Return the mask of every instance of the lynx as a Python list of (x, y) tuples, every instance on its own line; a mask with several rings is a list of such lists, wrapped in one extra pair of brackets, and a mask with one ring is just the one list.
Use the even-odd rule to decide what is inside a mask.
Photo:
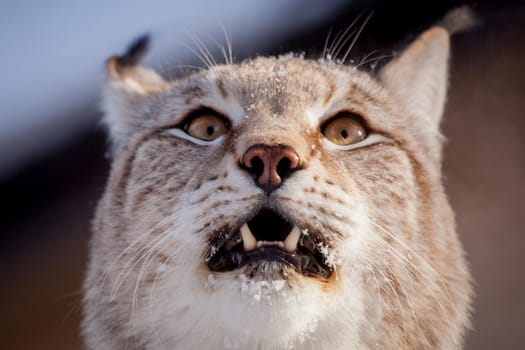
[(171, 82), (139, 64), (145, 42), (140, 42), (125, 55), (111, 58), (107, 64), (108, 76), (103, 105), (113, 147), (113, 160), (110, 177), (94, 221), (84, 298), (83, 336), (89, 349), (461, 349), (469, 318), (471, 291), (470, 276), (441, 179), (442, 138), (439, 127), (446, 95), (449, 36), (445, 29), (433, 26), (375, 74), (330, 59), (310, 60), (294, 55), (255, 58), (236, 64), (215, 65)]

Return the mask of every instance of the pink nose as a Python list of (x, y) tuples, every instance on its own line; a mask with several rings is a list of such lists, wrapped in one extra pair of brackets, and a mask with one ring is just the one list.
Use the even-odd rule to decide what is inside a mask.
[(254, 145), (246, 151), (242, 158), (242, 165), (253, 175), (257, 185), (269, 193), (281, 185), (285, 178), (290, 175), (293, 171), (298, 169), (300, 165), (300, 157), (294, 150), (288, 147), (280, 146)]

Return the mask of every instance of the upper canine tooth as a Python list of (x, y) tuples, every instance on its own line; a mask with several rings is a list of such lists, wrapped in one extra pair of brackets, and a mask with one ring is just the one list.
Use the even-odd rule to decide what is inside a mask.
[(249, 251), (254, 250), (257, 246), (257, 241), (246, 223), (240, 228), (240, 231), (243, 242), (243, 246), (245, 251)]
[(289, 233), (284, 242), (284, 249), (290, 253), (294, 253), (296, 251), (298, 242), (300, 237), (301, 233), (300, 229), (296, 226), (295, 225), (290, 233)]

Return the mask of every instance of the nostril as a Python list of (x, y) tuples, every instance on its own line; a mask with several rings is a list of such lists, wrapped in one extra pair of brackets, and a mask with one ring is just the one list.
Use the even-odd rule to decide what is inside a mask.
[(251, 167), (251, 172), (258, 177), (263, 173), (264, 169), (264, 163), (262, 159), (256, 156), (257, 157), (252, 158), (250, 162)]
[(278, 163), (276, 168), (277, 172), (277, 173), (281, 178), (282, 179), (286, 177), (293, 169), (292, 167), (291, 169), (291, 163), (292, 163), (290, 159), (285, 157), (286, 158), (282, 158)]

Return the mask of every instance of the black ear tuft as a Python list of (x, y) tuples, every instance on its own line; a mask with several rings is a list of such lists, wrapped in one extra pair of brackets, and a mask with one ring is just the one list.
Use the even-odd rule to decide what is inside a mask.
[(115, 57), (117, 64), (122, 67), (130, 66), (134, 66), (138, 64), (144, 56), (149, 48), (150, 38), (150, 34), (144, 34), (135, 40), (128, 48), (125, 54), (120, 56)]

